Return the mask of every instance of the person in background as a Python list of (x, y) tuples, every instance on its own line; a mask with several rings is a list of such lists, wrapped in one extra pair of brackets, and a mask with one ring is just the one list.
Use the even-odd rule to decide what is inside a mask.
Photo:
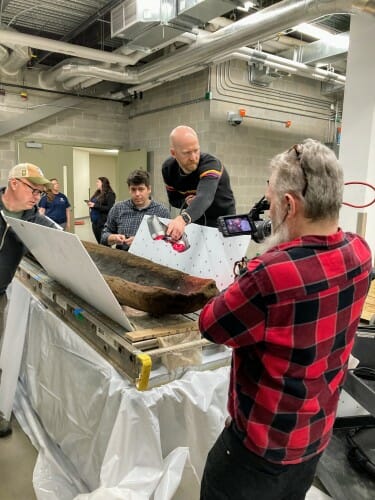
[(109, 212), (115, 202), (116, 196), (107, 177), (99, 177), (96, 182), (97, 189), (87, 204), (90, 209), (90, 216), (93, 232), (97, 242), (100, 244), (102, 231), (106, 221)]
[[(44, 175), (40, 168), (30, 163), (22, 163), (15, 166), (9, 171), (7, 187), (0, 188), (0, 210), (7, 216), (50, 227), (57, 228), (56, 224), (50, 219), (39, 213), (37, 205), (47, 186), (50, 182)], [(7, 299), (6, 291), (14, 276), (20, 262), (27, 249), (12, 229), (0, 215), (0, 346), (5, 325)], [(0, 412), (0, 438), (9, 435), (12, 431), (10, 422), (4, 419)]]
[(117, 249), (128, 250), (134, 239), (136, 233), (145, 215), (154, 215), (164, 218), (170, 218), (169, 210), (162, 204), (155, 202), (151, 197), (151, 186), (148, 172), (141, 170), (135, 170), (128, 176), (127, 183), (130, 195), (130, 199), (116, 203), (109, 212), (107, 220), (102, 232), (101, 243), (110, 246), (115, 244)]
[(173, 129), (170, 135), (170, 157), (162, 164), (162, 173), (170, 205), (182, 210), (180, 214), (170, 222), (167, 232), (174, 240), (179, 240), (183, 233), (186, 225), (191, 222), (212, 227), (217, 227), (217, 217), (235, 213), (235, 199), (231, 188), (229, 175), (221, 161), (210, 154), (201, 152), (198, 136), (194, 130), (190, 127), (183, 125)]
[(50, 180), (51, 187), (47, 191), (46, 196), (42, 197), (39, 203), (39, 210), (42, 215), (45, 215), (61, 226), (65, 230), (70, 230), (71, 221), (70, 204), (68, 198), (64, 194), (59, 191), (60, 188), (58, 180), (55, 178), (50, 179)]
[(239, 500), (251, 498), (266, 500), (303, 500), (313, 481), (319, 459), (330, 440), (341, 390), (344, 382), (362, 308), (368, 292), (372, 268), (370, 248), (359, 235), (343, 232), (338, 225), (343, 192), (343, 172), (333, 152), (318, 141), (307, 139), (303, 143), (294, 146), (271, 160), (271, 174), (266, 194), (269, 203), (273, 231), (267, 251), (248, 262), (246, 271), (202, 309), (199, 320), (200, 331), (206, 339), (233, 348), (228, 401), (229, 416), (224, 429), (208, 455), (201, 484), (201, 500), (228, 498)]

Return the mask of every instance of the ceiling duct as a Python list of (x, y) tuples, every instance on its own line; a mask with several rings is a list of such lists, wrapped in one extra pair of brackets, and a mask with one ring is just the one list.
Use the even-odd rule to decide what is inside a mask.
[(126, 0), (111, 11), (111, 34), (112, 38), (116, 37), (124, 39), (128, 41), (128, 45), (134, 48), (138, 48), (151, 49), (160, 45), (181, 35), (182, 31), (186, 31), (186, 27), (176, 26), (170, 23), (176, 16), (176, 0)]
[(197, 26), (204, 24), (217, 17), (227, 13), (237, 7), (245, 5), (243, 1), (229, 0), (177, 0), (177, 22), (181, 22), (188, 25)]
[(270, 86), (275, 79), (279, 79), (291, 73), (286, 72), (280, 72), (279, 70), (263, 64), (261, 63), (254, 63), (249, 65), (249, 80), (252, 84), (264, 87)]
[[(254, 44), (301, 22), (308, 22), (326, 15), (339, 12), (359, 11), (375, 14), (375, 0), (284, 0), (248, 16), (206, 36), (199, 35), (191, 45), (172, 51), (168, 55), (136, 67), (130, 68), (128, 66), (136, 63), (140, 56), (134, 58), (118, 53), (98, 50), (25, 34), (0, 29), (0, 44), (20, 44), (35, 48), (73, 55), (91, 60), (91, 65), (66, 65), (58, 69), (54, 68), (48, 74), (48, 83), (54, 84), (71, 81), (76, 84), (77, 80), (71, 80), (80, 77), (85, 77), (91, 81), (104, 80), (118, 82), (133, 86), (127, 90), (132, 93), (136, 88), (141, 91), (198, 71), (210, 64), (219, 57), (233, 57), (233, 51), (245, 51), (240, 55), (247, 60), (255, 54), (249, 54), (246, 45)], [(303, 65), (294, 69), (315, 77), (311, 72), (316, 73), (316, 78), (325, 80), (327, 75), (330, 81), (340, 79), (340, 75), (328, 75), (318, 68), (309, 68)], [(93, 61), (102, 61), (106, 63), (116, 63), (116, 67), (112, 68), (93, 66)], [(271, 53), (267, 57), (267, 65), (275, 68), (279, 62), (271, 59)]]
[(302, 22), (308, 22), (313, 20), (338, 11), (343, 12), (349, 12), (357, 9), (366, 12), (374, 13), (375, 0), (285, 0), (280, 2), (248, 16), (203, 38), (198, 37), (197, 41), (186, 48), (182, 49), (167, 57), (152, 62), (139, 69), (131, 69), (130, 73), (136, 73), (140, 84), (148, 84), (153, 81), (165, 81), (175, 78), (176, 73), (182, 74), (183, 70), (187, 73), (211, 63), (218, 55), (227, 56), (239, 48), (259, 41)]
[[(6, 48), (1, 45), (0, 54), (0, 60), (2, 63), (0, 69), (3, 72), (9, 75), (14, 75), (30, 60), (31, 54), (27, 45), (23, 44), (16, 44), (9, 42), (7, 40), (2, 42), (10, 50), (10, 54)], [(6, 33), (12, 33), (15, 31), (13, 29), (7, 26), (0, 24), (1, 29)]]

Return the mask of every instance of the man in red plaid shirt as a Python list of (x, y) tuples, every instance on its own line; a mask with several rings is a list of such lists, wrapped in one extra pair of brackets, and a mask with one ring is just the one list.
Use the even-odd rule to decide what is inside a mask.
[(361, 311), (368, 291), (372, 267), (369, 247), (359, 235), (343, 232), (338, 226), (339, 211), (342, 203), (343, 173), (333, 152), (318, 141), (308, 139), (271, 160), (271, 175), (266, 195), (269, 202), (273, 231), (267, 251), (249, 262), (246, 271), (230, 286), (205, 306), (199, 318), (200, 331), (207, 339), (233, 348), (228, 405), (229, 417), (227, 425), (209, 453), (202, 480), (201, 500), (231, 499), (284, 500), (302, 500), (312, 483), (319, 458), (330, 440), (341, 389), (343, 385)]

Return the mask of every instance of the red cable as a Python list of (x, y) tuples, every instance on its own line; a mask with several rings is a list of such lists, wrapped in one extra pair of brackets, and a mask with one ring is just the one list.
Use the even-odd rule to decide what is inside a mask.
[[(374, 192), (375, 190), (375, 186), (369, 183), (361, 181), (351, 181), (349, 182), (345, 182), (344, 185), (362, 185), (368, 187), (370, 187)], [(370, 206), (375, 203), (375, 196), (374, 199), (370, 202), (366, 204), (362, 205), (358, 205), (352, 204), (348, 202), (343, 202), (343, 206), (344, 205), (355, 208), (365, 208)]]

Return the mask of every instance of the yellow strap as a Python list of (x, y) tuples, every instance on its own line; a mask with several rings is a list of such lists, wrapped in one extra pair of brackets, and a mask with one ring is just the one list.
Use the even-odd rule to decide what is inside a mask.
[(137, 360), (141, 366), (138, 379), (136, 381), (136, 388), (141, 391), (147, 390), (152, 364), (152, 360), (150, 356), (144, 353), (142, 353), (137, 355)]

